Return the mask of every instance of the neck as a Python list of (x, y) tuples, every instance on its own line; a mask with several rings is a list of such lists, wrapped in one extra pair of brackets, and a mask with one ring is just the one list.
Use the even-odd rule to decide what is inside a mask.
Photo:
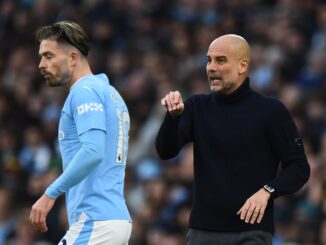
[(219, 103), (226, 104), (237, 102), (239, 100), (240, 100), (248, 94), (249, 94), (251, 90), (249, 84), (249, 78), (246, 78), (243, 83), (241, 83), (239, 87), (237, 87), (234, 91), (229, 94), (224, 94), (212, 93), (216, 96), (215, 97)]
[(69, 84), (69, 88), (73, 86), (76, 82), (77, 81), (81, 78), (88, 75), (92, 74), (92, 72), (88, 63), (89, 62), (82, 62), (74, 68), (74, 72), (72, 74), (71, 79)]
[(227, 91), (225, 91), (224, 95), (228, 95), (231, 94), (239, 88), (245, 81), (247, 77), (248, 76), (242, 77), (243, 76), (239, 77), (239, 80)]

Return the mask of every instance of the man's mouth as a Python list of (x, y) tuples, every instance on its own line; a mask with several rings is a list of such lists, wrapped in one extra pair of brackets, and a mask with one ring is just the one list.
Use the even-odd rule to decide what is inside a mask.
[(222, 81), (222, 78), (218, 76), (211, 76), (209, 77), (210, 83), (218, 83)]
[(49, 73), (45, 72), (41, 72), (41, 75), (46, 79), (47, 79), (52, 75)]

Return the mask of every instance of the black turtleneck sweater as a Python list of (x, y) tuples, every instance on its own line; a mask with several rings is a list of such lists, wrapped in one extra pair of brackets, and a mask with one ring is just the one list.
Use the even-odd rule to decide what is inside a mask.
[[(273, 210), (273, 198), (298, 191), (309, 178), (310, 170), (305, 154), (303, 145), (294, 123), (288, 111), (280, 101), (274, 98), (267, 97), (250, 89), (249, 84), (248, 77), (243, 84), (230, 95), (219, 95), (215, 93), (204, 95), (194, 95), (185, 102), (185, 108), (180, 117), (172, 118), (168, 112), (159, 131), (156, 141), (156, 146), (159, 156), (165, 160), (176, 156), (182, 147), (189, 142), (194, 142), (194, 195), (190, 221), (191, 228), (224, 232), (234, 232), (254, 230), (262, 230), (274, 233)], [(268, 203), (262, 222), (258, 224), (247, 224), (236, 214), (248, 198), (266, 184), (270, 185), (277, 190)], [(279, 162), (282, 168), (278, 174)]]

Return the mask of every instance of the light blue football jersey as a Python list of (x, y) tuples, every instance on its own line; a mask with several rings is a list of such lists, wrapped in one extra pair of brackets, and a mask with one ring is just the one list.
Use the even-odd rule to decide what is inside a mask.
[[(109, 84), (109, 80), (105, 74), (91, 75), (83, 77), (76, 82), (71, 88), (62, 110), (59, 126), (58, 136), (63, 165), (63, 173), (81, 146), (79, 139), (80, 135), (92, 129), (97, 129), (105, 131), (106, 135), (105, 155), (103, 161), (80, 182), (71, 188), (66, 193), (66, 200), (69, 223), (71, 224), (77, 221), (81, 214), (84, 213), (92, 220), (131, 220), (125, 201), (123, 190), (128, 148), (128, 138), (130, 121), (128, 110), (124, 101), (114, 87)], [(78, 175), (78, 171), (74, 174)]]

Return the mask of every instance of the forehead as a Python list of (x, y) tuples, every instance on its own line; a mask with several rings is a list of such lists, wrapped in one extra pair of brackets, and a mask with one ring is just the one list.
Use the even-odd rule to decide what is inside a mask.
[(40, 41), (39, 50), (39, 54), (41, 54), (47, 52), (51, 52), (56, 53), (61, 51), (62, 49), (59, 44), (56, 40), (47, 39)]
[(222, 40), (216, 39), (218, 40), (213, 41), (209, 47), (207, 53), (208, 56), (229, 56), (234, 54), (234, 49), (232, 44), (226, 40)]

